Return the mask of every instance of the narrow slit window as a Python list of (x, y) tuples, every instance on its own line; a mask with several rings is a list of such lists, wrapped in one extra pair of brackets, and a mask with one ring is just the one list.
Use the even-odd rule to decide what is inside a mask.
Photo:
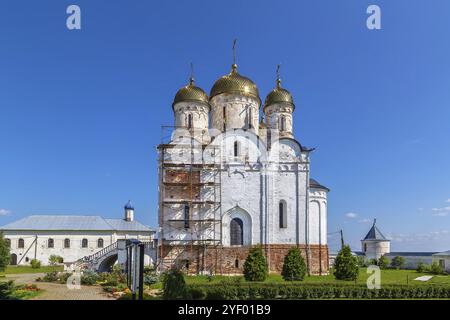
[(282, 116), (281, 119), (281, 131), (285, 131), (286, 129), (286, 120), (285, 116)]
[(188, 129), (192, 129), (193, 127), (193, 118), (192, 114), (189, 114), (188, 117)]
[(226, 128), (226, 108), (227, 107), (223, 106), (223, 129), (225, 132)]
[(234, 143), (234, 157), (238, 157), (239, 155), (239, 143), (240, 142), (236, 141)]
[(282, 228), (287, 228), (287, 217), (286, 202), (283, 200), (279, 202), (279, 227)]
[(184, 228), (187, 229), (190, 227), (189, 222), (190, 210), (189, 205), (187, 202), (184, 207)]

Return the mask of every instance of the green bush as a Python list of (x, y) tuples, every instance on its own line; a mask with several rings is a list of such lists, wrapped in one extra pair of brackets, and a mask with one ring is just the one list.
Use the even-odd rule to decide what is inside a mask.
[(35, 269), (39, 269), (41, 267), (41, 263), (40, 261), (36, 259), (32, 259), (30, 263), (32, 268)]
[(58, 272), (54, 271), (52, 272), (50, 272), (46, 273), (42, 279), (42, 281), (47, 282), (54, 282), (58, 281)]
[(81, 284), (84, 285), (95, 285), (98, 280), (99, 280), (99, 276), (96, 272), (88, 270), (87, 271), (83, 271), (81, 275)]
[(337, 256), (335, 262), (335, 266), (334, 275), (337, 280), (348, 280), (346, 281), (355, 280), (358, 278), (359, 271), (357, 259), (356, 257), (352, 255), (351, 250), (349, 246), (344, 246), (340, 251)]
[(435, 262), (434, 261), (431, 265), (430, 269), (430, 273), (434, 274), (435, 275), (440, 275), (445, 274), (445, 272), (441, 265), (439, 263)]
[(368, 261), (367, 261), (365, 256), (357, 256), (357, 260), (358, 266), (362, 268), (363, 267), (367, 267), (368, 265)]
[(266, 260), (261, 246), (257, 246), (250, 249), (247, 257), (244, 263), (243, 273), (245, 280), (250, 281), (263, 281), (267, 278), (268, 274), (268, 268)]
[(378, 264), (377, 264), (380, 268), (381, 269), (387, 269), (387, 268), (389, 265), (389, 259), (387, 257), (383, 256), (381, 256), (378, 261)]
[(394, 268), (399, 269), (403, 267), (405, 263), (405, 258), (400, 256), (397, 256), (393, 258), (391, 262), (391, 266)]
[(254, 299), (258, 300), (291, 299), (399, 299), (450, 298), (450, 288), (445, 286), (403, 285), (398, 285), (384, 286), (380, 289), (372, 290), (363, 285), (344, 285), (303, 284), (289, 282), (283, 283), (251, 283), (247, 282), (240, 285), (229, 283), (225, 286), (217, 283), (213, 284), (192, 284), (187, 287), (190, 293), (189, 297), (195, 299), (220, 300), (245, 300)]
[(428, 266), (424, 263), (421, 261), (419, 261), (417, 265), (416, 271), (420, 273), (424, 273), (428, 271), (429, 271), (429, 266)]
[(56, 255), (51, 255), (49, 258), (49, 263), (52, 265), (56, 265), (62, 263), (63, 263), (64, 260), (63, 257)]
[(3, 235), (3, 232), (0, 232), (0, 272), (3, 272), (8, 264), (10, 263), (10, 249), (8, 244)]
[(15, 286), (13, 281), (9, 281), (7, 282), (0, 282), (0, 300), (3, 300), (10, 299), (14, 292), (16, 287)]
[(306, 274), (306, 265), (303, 256), (298, 248), (291, 248), (288, 253), (285, 257), (283, 266), (281, 274), (284, 280), (289, 281), (303, 281)]
[(205, 299), (207, 295), (205, 289), (200, 287), (196, 288), (194, 287), (189, 290), (190, 294), (190, 298), (191, 298), (194, 300), (201, 300)]
[(373, 258), (374, 259), (370, 259), (368, 263), (368, 265), (373, 265), (377, 266), (378, 264), (378, 260)]
[(69, 279), (70, 276), (72, 276), (72, 273), (65, 272), (58, 274), (59, 280), (59, 282), (62, 284), (66, 284), (68, 279)]
[(185, 299), (189, 296), (187, 289), (186, 284), (183, 273), (177, 269), (173, 269), (163, 274), (163, 299), (173, 300), (176, 299)]
[(157, 283), (160, 281), (160, 277), (156, 272), (156, 270), (152, 267), (147, 266), (147, 267), (144, 268), (144, 284), (149, 286)]
[(119, 270), (120, 271), (117, 270), (110, 273), (106, 272), (98, 274), (98, 279), (96, 280), (102, 282), (102, 286), (110, 286), (114, 287), (119, 285), (120, 284), (126, 283), (126, 276)]
[(155, 274), (146, 274), (148, 275), (144, 275), (144, 284), (149, 286), (155, 284), (159, 282), (159, 276)]

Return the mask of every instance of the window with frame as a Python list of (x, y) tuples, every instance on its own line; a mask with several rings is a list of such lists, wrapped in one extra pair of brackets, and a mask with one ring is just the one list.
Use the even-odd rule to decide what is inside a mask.
[(18, 241), (18, 248), (24, 248), (24, 239), (20, 238)]
[(286, 120), (285, 116), (281, 116), (281, 121), (280, 119), (281, 124), (280, 127), (280, 131), (285, 131), (286, 129)]
[(271, 145), (272, 136), (271, 134), (271, 130), (269, 129), (267, 129), (267, 148), (270, 149)]
[(65, 240), (64, 238), (64, 248), (70, 248), (70, 239), (66, 238)]
[(184, 208), (184, 228), (187, 229), (190, 227), (190, 208), (188, 203), (185, 203)]
[(47, 244), (48, 248), (54, 248), (54, 239), (50, 238), (47, 240)]
[(99, 248), (103, 248), (104, 244), (104, 240), (101, 238), (100, 237), (97, 241), (97, 247)]
[(234, 141), (233, 151), (234, 157), (238, 157), (239, 155), (239, 143), (238, 141)]
[(243, 222), (241, 219), (237, 218), (233, 218), (230, 223), (230, 245), (243, 245)]
[(283, 200), (282, 199), (279, 203), (279, 227), (282, 228), (287, 228), (287, 206), (285, 201)]
[(193, 127), (193, 118), (192, 114), (188, 114), (188, 126), (187, 124), (188, 129), (192, 129)]

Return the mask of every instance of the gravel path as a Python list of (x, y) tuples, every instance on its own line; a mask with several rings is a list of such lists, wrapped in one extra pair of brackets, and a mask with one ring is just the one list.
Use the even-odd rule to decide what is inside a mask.
[(97, 286), (83, 286), (78, 290), (75, 289), (71, 290), (64, 284), (36, 282), (36, 278), (45, 276), (43, 274), (13, 274), (9, 275), (6, 275), (6, 279), (10, 280), (14, 280), (16, 284), (35, 284), (44, 291), (32, 300), (115, 300), (114, 298), (108, 297), (101, 287)]

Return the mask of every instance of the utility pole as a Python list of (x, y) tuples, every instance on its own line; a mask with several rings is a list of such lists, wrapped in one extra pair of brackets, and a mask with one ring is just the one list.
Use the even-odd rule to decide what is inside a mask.
[(39, 236), (35, 235), (35, 247), (34, 258), (36, 261), (37, 257), (37, 243), (38, 237)]

